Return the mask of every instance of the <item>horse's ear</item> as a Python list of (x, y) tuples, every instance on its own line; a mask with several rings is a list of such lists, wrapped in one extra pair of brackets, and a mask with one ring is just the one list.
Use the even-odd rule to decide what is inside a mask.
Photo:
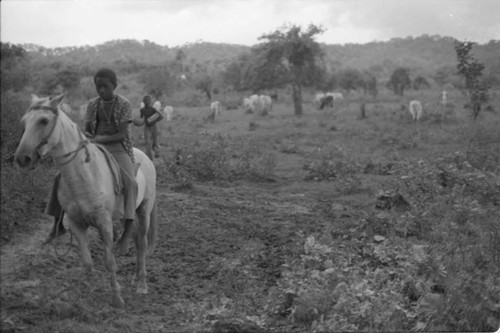
[(39, 97), (37, 95), (33, 94), (31, 94), (31, 103), (32, 105), (39, 100)]
[(50, 102), (50, 106), (56, 108), (61, 104), (65, 96), (65, 94), (61, 94), (61, 95), (54, 97), (51, 98), (49, 102)]

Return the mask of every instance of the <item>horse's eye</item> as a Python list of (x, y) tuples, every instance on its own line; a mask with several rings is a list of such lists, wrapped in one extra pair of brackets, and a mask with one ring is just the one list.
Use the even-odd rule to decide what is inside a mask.
[(50, 121), (46, 118), (41, 118), (43, 119), (40, 119), (39, 123), (44, 126), (46, 126), (49, 122)]

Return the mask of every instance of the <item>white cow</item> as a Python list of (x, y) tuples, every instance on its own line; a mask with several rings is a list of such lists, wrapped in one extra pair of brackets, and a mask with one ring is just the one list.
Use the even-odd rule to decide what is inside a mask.
[(245, 110), (246, 111), (250, 111), (251, 109), (251, 102), (249, 98), (244, 98), (243, 101), (243, 107)]
[(168, 122), (172, 120), (174, 110), (172, 106), (166, 105), (163, 111), (164, 116)]
[(244, 98), (243, 105), (245, 109), (245, 111), (258, 114), (262, 114), (261, 113), (263, 109), (263, 103), (259, 95), (254, 94), (248, 98)]
[(314, 103), (318, 105), (318, 107), (321, 103), (321, 102), (326, 95), (327, 94), (321, 93), (317, 93), (314, 100)]
[(447, 91), (443, 90), (441, 96), (442, 94), (441, 102), (442, 106), (446, 106), (447, 104)]
[(273, 106), (273, 102), (271, 97), (267, 95), (260, 95), (261, 105), (262, 103), (262, 108), (261, 112), (263, 115), (266, 114), (271, 111)]
[(418, 121), (422, 117), (423, 111), (420, 101), (414, 100), (412, 100), (409, 104), (409, 111), (412, 117), (413, 121)]
[(155, 104), (154, 102), (153, 106), (158, 112), (161, 112), (161, 102), (159, 101), (155, 101)]
[(221, 103), (219, 101), (215, 101), (211, 103), (210, 108), (214, 118), (217, 116), (220, 116), (221, 112)]

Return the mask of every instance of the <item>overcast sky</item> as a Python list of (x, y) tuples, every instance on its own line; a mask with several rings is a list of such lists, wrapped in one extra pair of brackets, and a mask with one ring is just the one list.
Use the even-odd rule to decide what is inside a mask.
[(294, 24), (306, 28), (311, 23), (323, 27), (326, 31), (317, 37), (317, 41), (329, 44), (364, 43), (375, 41), (386, 41), (395, 37), (417, 37), (423, 34), (447, 36), (483, 43), (493, 40), (500, 40), (500, 0), (153, 0), (1, 0), (1, 41), (13, 43), (32, 43), (47, 47), (95, 45), (111, 40), (124, 39), (146, 40), (171, 47), (200, 41), (249, 45), (257, 44), (261, 35), (273, 32), (287, 24)]

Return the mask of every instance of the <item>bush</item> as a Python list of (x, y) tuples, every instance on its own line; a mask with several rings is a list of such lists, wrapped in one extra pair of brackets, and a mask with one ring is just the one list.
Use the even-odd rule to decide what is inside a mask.
[(202, 138), (188, 139), (176, 147), (173, 157), (165, 157), (165, 172), (157, 172), (162, 177), (158, 181), (167, 183), (173, 180), (177, 182), (176, 188), (191, 188), (194, 181), (214, 181), (218, 180), (233, 181), (239, 179), (246, 179), (259, 181), (272, 179), (276, 163), (275, 155), (263, 152), (258, 143), (241, 137), (228, 137), (218, 134), (205, 134)]
[(34, 170), (27, 172), (17, 169), (13, 164), (13, 157), (23, 130), (19, 120), (29, 105), (29, 99), (19, 94), (8, 92), (1, 95), (1, 211), (1, 232), (2, 236), (1, 243), (8, 242), (15, 233), (32, 228), (32, 220), (40, 216), (45, 204), (45, 200), (53, 179), (55, 172), (48, 163), (42, 163)]

